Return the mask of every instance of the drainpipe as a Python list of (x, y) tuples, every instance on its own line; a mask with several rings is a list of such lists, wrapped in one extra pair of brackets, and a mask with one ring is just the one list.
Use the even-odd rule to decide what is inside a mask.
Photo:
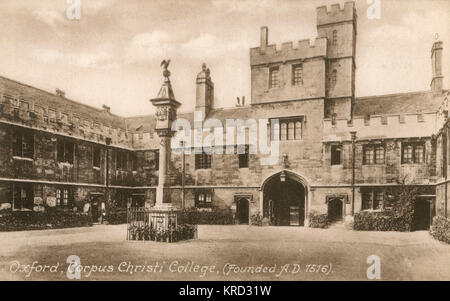
[(356, 154), (355, 147), (356, 135), (356, 131), (351, 131), (350, 133), (351, 137), (352, 153), (352, 178), (351, 182), (352, 192), (351, 210), (351, 214), (352, 216), (354, 215), (355, 199), (355, 152)]
[(180, 145), (182, 148), (182, 190), (181, 207), (183, 211), (185, 208), (185, 153), (184, 148), (185, 144), (183, 140), (182, 142), (181, 140)]
[[(111, 138), (107, 137), (105, 141), (106, 143), (106, 164), (105, 178), (106, 176), (105, 182), (106, 186), (105, 191), (106, 200), (105, 201), (105, 211), (106, 209), (106, 205), (110, 203), (109, 186), (109, 150), (111, 142)], [(103, 220), (103, 215), (102, 217), (102, 222)]]
[[(448, 176), (447, 172), (448, 164), (447, 159), (442, 163), (445, 163), (445, 167), (444, 165), (445, 171), (445, 198), (444, 211), (444, 215), (447, 219), (448, 216), (448, 212), (447, 214), (448, 208)], [(447, 158), (448, 155), (448, 122), (446, 122), (446, 129), (445, 133), (446, 137), (445, 141), (446, 145), (444, 157)], [(447, 110), (445, 114), (446, 120), (448, 117), (448, 113)], [(436, 197), (435, 200), (436, 202)], [(436, 204), (435, 207), (436, 209)]]

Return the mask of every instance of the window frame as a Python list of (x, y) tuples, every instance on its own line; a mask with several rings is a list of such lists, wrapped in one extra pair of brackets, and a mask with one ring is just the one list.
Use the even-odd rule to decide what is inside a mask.
[(100, 147), (94, 145), (92, 151), (93, 155), (92, 156), (92, 160), (93, 168), (101, 168), (101, 157), (102, 151)]
[(239, 169), (245, 168), (249, 168), (249, 145), (245, 145), (245, 153), (243, 154), (238, 154), (238, 163)]
[(332, 45), (335, 46), (337, 45), (338, 41), (338, 32), (337, 30), (333, 30), (332, 35)]
[[(380, 143), (370, 143), (372, 144), (367, 144), (363, 145), (363, 165), (384, 165), (386, 161), (386, 148), (384, 144)], [(379, 158), (377, 155), (377, 149), (378, 151), (381, 147), (382, 151), (382, 161), (378, 160)], [(367, 154), (370, 150), (371, 154), (369, 157)], [(370, 161), (366, 159), (370, 158)]]
[[(373, 189), (367, 189), (363, 190), (365, 191), (361, 191), (361, 211), (383, 211), (391, 208), (386, 206), (387, 200), (387, 195), (383, 189), (371, 188)], [(367, 206), (367, 199), (363, 196), (369, 196), (370, 198), (370, 206)], [(377, 198), (380, 194), (381, 195), (381, 199)], [(374, 206), (377, 204), (381, 204), (376, 207)]]
[(195, 170), (202, 170), (211, 169), (212, 163), (212, 154), (206, 154), (202, 149), (202, 153), (198, 154), (196, 152), (195, 157)]
[(116, 170), (128, 170), (129, 164), (128, 162), (129, 160), (128, 152), (121, 150), (116, 150), (116, 155), (115, 159), (116, 166)]
[[(426, 145), (424, 141), (416, 141), (414, 142), (402, 142), (401, 145), (401, 164), (426, 164)], [(417, 157), (418, 157), (417, 150), (417, 149), (422, 148), (421, 158), (420, 163)], [(406, 149), (411, 149), (411, 156), (405, 157), (405, 153)]]
[[(34, 203), (34, 187), (32, 184), (28, 183), (14, 183), (13, 182), (11, 191), (12, 195), (12, 210), (15, 211), (26, 211), (26, 209), (31, 211), (33, 209)], [(19, 193), (20, 195), (20, 208), (17, 208), (16, 192), (16, 188), (20, 189)], [(22, 192), (25, 191), (27, 197), (23, 198), (22, 197)], [(30, 207), (25, 207), (24, 204), (24, 199), (27, 204)]]
[(274, 66), (269, 68), (269, 89), (275, 89), (280, 88), (280, 67), (278, 66)]
[[(35, 143), (34, 134), (32, 131), (22, 130), (14, 130), (13, 135), (12, 147), (13, 157), (17, 157), (21, 158), (34, 160), (34, 145)], [(28, 149), (24, 146), (28, 144)], [(19, 140), (20, 137), (20, 142)]]
[[(292, 67), (292, 86), (303, 86), (303, 64), (301, 63), (297, 64), (293, 64)], [(295, 72), (299, 70), (300, 71), (299, 73)]]
[[(334, 144), (330, 146), (330, 165), (333, 166), (337, 166), (342, 165), (342, 161), (343, 149), (342, 145), (338, 144)], [(339, 149), (339, 160), (337, 161), (333, 161), (338, 157), (334, 157), (333, 154), (334, 153), (333, 150), (337, 151), (335, 150), (338, 149)]]
[[(305, 117), (302, 115), (300, 116), (283, 117), (277, 118), (270, 118), (269, 121), (268, 130), (270, 130), (269, 136), (271, 141), (275, 141), (274, 137), (273, 132), (275, 128), (273, 125), (273, 120), (278, 120), (279, 130), (279, 141), (296, 141), (303, 140), (303, 133), (304, 123)], [(289, 126), (290, 122), (294, 124), (293, 128), (294, 132), (294, 139), (288, 139), (292, 136), (289, 135)], [(300, 124), (300, 134), (298, 134), (298, 124)], [(285, 131), (285, 133), (282, 132)]]
[(57, 162), (59, 163), (63, 163), (73, 165), (75, 161), (75, 144), (73, 141), (69, 141), (68, 139), (57, 138)]
[(66, 186), (58, 186), (55, 193), (56, 195), (56, 207), (59, 208), (72, 208), (74, 204), (74, 189)]
[(213, 190), (207, 189), (200, 189), (195, 191), (195, 200), (194, 200), (196, 209), (197, 208), (212, 208)]

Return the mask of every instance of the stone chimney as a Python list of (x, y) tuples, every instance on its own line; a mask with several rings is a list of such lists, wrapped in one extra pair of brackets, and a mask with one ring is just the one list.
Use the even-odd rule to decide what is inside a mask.
[(197, 75), (196, 84), (196, 104), (195, 111), (201, 111), (204, 119), (206, 118), (209, 113), (214, 107), (214, 84), (211, 79), (210, 72), (209, 68), (207, 68), (204, 62), (202, 66), (202, 71)]
[(267, 26), (263, 26), (262, 28), (261, 26), (260, 41), (260, 46), (261, 50), (264, 50), (268, 45), (268, 28)]
[(103, 104), (102, 109), (103, 107), (103, 109), (106, 113), (110, 113), (110, 109), (111, 110), (109, 106)]
[(431, 52), (432, 68), (432, 72), (431, 91), (434, 93), (438, 94), (442, 92), (443, 88), (443, 84), (442, 63), (443, 47), (443, 43), (442, 41), (438, 41), (433, 44), (433, 46)]
[(63, 90), (57, 89), (56, 90), (56, 94), (57, 96), (65, 98), (65, 92)]

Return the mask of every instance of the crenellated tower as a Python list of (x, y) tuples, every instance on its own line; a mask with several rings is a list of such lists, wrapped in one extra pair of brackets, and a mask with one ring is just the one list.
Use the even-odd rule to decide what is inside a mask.
[(317, 29), (318, 37), (327, 39), (326, 85), (325, 117), (328, 118), (335, 116), (339, 118), (344, 118), (351, 119), (355, 93), (355, 71), (356, 67), (355, 58), (357, 30), (357, 14), (354, 2), (346, 2), (343, 8), (338, 4), (333, 4), (329, 10), (326, 6), (317, 7)]

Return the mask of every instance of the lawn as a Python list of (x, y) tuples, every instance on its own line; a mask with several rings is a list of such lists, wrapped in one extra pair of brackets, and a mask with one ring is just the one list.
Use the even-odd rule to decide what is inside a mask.
[(75, 254), (81, 260), (78, 269), (82, 280), (354, 280), (367, 280), (366, 272), (368, 268), (367, 256), (378, 255), (381, 261), (381, 280), (450, 280), (450, 246), (432, 239), (427, 232), (398, 233), (392, 232), (361, 232), (342, 229), (315, 229), (295, 227), (208, 226), (199, 226), (198, 239), (169, 244), (165, 243), (126, 241), (126, 225), (102, 226), (86, 228), (0, 233), (0, 280), (67, 280), (68, 257)]

